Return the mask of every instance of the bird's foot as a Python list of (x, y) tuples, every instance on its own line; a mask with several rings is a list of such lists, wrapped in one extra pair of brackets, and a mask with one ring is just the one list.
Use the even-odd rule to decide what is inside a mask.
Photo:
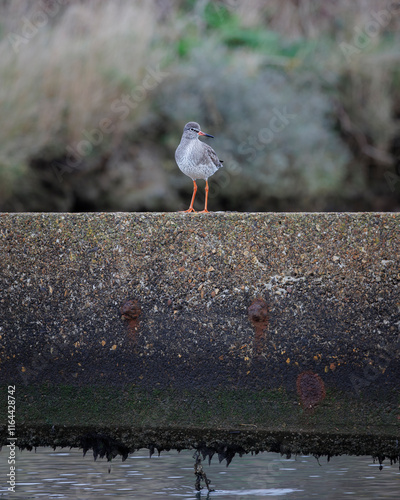
[(197, 213), (195, 209), (191, 207), (189, 209), (182, 211), (178, 212), (181, 213), (190, 213), (192, 212)]
[(198, 212), (199, 214), (202, 213), (211, 213), (206, 209), (203, 210)]

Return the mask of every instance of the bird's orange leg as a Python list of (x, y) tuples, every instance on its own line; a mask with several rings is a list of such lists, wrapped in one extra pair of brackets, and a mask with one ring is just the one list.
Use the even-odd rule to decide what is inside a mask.
[(205, 207), (203, 211), (199, 212), (200, 213), (209, 213), (208, 209), (207, 211), (208, 194), (209, 190), (208, 181), (206, 178), (205, 195)]
[(197, 185), (194, 179), (193, 182), (194, 185), (193, 188), (193, 193), (191, 201), (190, 206), (187, 210), (183, 211), (185, 213), (196, 212), (194, 208), (193, 209), (193, 205), (195, 198), (197, 190)]

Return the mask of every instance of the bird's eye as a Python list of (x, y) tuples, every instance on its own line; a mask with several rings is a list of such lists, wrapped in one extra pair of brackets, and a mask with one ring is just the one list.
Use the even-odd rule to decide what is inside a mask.
[(192, 131), (198, 132), (198, 130), (194, 128), (190, 128), (191, 132)]

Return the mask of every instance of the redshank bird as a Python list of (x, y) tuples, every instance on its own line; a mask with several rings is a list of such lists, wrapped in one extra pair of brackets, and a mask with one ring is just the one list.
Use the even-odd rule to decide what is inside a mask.
[(197, 190), (196, 179), (203, 179), (206, 181), (205, 192), (205, 205), (204, 210), (198, 213), (208, 213), (207, 205), (208, 199), (208, 178), (216, 172), (222, 166), (222, 160), (219, 160), (217, 155), (213, 149), (208, 145), (199, 140), (199, 136), (204, 136), (213, 138), (214, 136), (202, 132), (199, 124), (195, 122), (189, 122), (184, 127), (182, 137), (179, 145), (175, 153), (176, 162), (181, 171), (193, 180), (193, 193), (190, 207), (184, 212), (195, 212), (193, 205)]

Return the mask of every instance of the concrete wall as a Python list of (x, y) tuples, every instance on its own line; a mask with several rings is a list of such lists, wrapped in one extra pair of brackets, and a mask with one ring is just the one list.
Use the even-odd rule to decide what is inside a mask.
[[(319, 454), (355, 453), (397, 458), (400, 423), (400, 317), (399, 214), (368, 213), (308, 214), (215, 213), (207, 214), (100, 213), (96, 214), (0, 214), (0, 282), (1, 292), (0, 361), (1, 401), (6, 401), (7, 386), (16, 386), (18, 442), (23, 448), (41, 444), (102, 448), (109, 456), (142, 446), (162, 448), (198, 448), (226, 453), (266, 449)], [(6, 406), (0, 408), (1, 440), (7, 443)]]

